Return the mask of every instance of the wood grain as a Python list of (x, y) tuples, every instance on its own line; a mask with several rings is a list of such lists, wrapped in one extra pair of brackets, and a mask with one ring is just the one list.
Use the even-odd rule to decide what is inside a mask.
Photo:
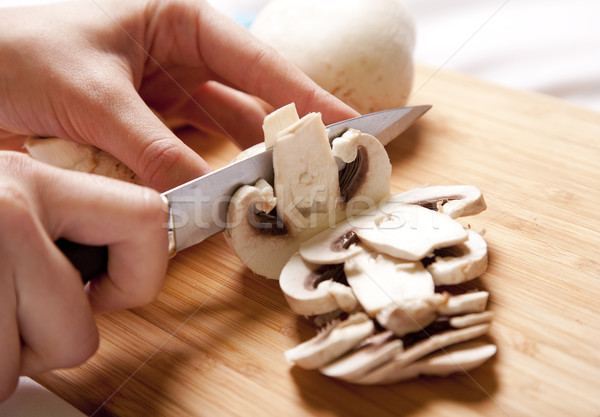
[[(489, 339), (498, 344), (498, 355), (475, 371), (446, 378), (424, 378), (392, 386), (374, 387), (353, 386), (289, 366), (282, 352), (314, 334), (308, 322), (290, 312), (276, 283), (253, 275), (243, 266), (220, 235), (177, 255), (170, 266), (164, 289), (155, 302), (142, 308), (97, 317), (102, 339), (97, 355), (77, 369), (55, 371), (37, 377), (38, 381), (91, 416), (391, 416), (600, 416), (600, 191), (600, 115), (545, 96), (509, 90), (486, 84), (464, 76), (418, 67), (411, 104), (433, 104), (433, 109), (406, 133), (387, 147), (393, 166), (393, 190), (402, 191), (424, 184), (473, 184), (483, 190), (489, 210), (478, 216), (461, 220), (477, 230), (485, 230), (490, 254), (489, 271), (468, 285), (490, 291), (490, 309), (496, 313)], [(197, 139), (192, 131), (181, 133), (215, 166), (222, 166), (236, 154), (236, 148), (220, 139)]]

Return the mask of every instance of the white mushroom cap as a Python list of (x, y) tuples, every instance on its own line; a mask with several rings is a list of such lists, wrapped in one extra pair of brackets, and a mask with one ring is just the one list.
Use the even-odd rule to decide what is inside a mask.
[(261, 40), (272, 46), (301, 69), (318, 84), (360, 112), (365, 113), (403, 106), (411, 90), (413, 74), (414, 25), (402, 2), (397, 0), (307, 0), (297, 1), (275, 0), (262, 9), (250, 27), (250, 31)]
[(315, 369), (325, 365), (350, 350), (365, 338), (374, 333), (375, 329), (373, 322), (365, 313), (354, 313), (345, 320), (332, 323), (329, 327), (323, 330), (315, 337), (285, 352), (286, 358), (304, 369)]
[[(339, 308), (344, 311), (350, 312), (356, 309), (358, 303), (351, 288), (343, 284), (330, 279), (319, 282), (323, 277), (321, 270), (324, 266), (311, 264), (303, 260), (299, 253), (295, 253), (283, 268), (279, 281), (280, 286), (291, 309), (298, 314), (309, 316), (329, 313)], [(344, 273), (341, 267), (339, 272)]]

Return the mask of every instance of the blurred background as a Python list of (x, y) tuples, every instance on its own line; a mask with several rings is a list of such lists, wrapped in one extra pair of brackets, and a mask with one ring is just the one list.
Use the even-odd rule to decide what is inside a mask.
[[(416, 62), (435, 68), (461, 72), (497, 84), (516, 89), (534, 91), (554, 96), (600, 112), (600, 24), (596, 23), (600, 15), (600, 2), (585, 0), (543, 0), (398, 0), (403, 2), (416, 23), (417, 38), (415, 53)], [(209, 0), (213, 5), (245, 26), (250, 25), (254, 17), (269, 0)]]
[[(416, 23), (417, 37), (415, 55), (416, 62), (438, 69), (457, 71), (507, 87), (538, 92), (554, 96), (600, 112), (600, 25), (597, 21), (600, 14), (600, 2), (589, 0), (454, 0), (397, 0), (403, 2)], [(270, 0), (208, 0), (211, 4), (247, 28), (256, 15)], [(60, 0), (0, 0), (0, 7), (56, 2)]]

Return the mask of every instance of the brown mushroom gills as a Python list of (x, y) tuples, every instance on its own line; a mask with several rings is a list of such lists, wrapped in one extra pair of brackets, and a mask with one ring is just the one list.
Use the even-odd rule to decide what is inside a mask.
[(343, 202), (348, 202), (359, 189), (362, 185), (369, 169), (369, 161), (366, 150), (364, 146), (358, 146), (356, 157), (352, 162), (346, 164), (339, 172), (339, 185), (341, 198)]

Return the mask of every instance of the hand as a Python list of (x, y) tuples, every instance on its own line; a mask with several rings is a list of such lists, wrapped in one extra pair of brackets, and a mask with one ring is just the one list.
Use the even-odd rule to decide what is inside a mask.
[[(168, 218), (167, 209), (158, 193), (150, 189), (94, 175), (72, 172), (42, 164), (21, 153), (0, 151), (0, 276), (0, 401), (8, 397), (16, 385), (19, 375), (31, 375), (55, 368), (76, 366), (89, 357), (97, 347), (99, 337), (92, 313), (135, 307), (151, 301), (160, 291), (167, 264), (168, 243), (165, 225)], [(60, 237), (90, 245), (107, 245), (109, 249), (108, 273), (92, 280), (85, 288), (79, 274), (53, 243)]]
[(326, 123), (357, 116), (356, 112), (320, 88), (294, 66), (250, 35), (247, 31), (200, 0), (161, 1), (157, 0), (93, 0), (29, 8), (0, 10), (0, 136), (23, 135), (56, 136), (94, 145), (112, 154), (129, 166), (149, 185), (162, 191), (204, 174), (210, 169), (200, 156), (184, 145), (161, 121), (148, 106), (159, 112), (164, 119), (181, 119), (228, 136), (244, 148), (263, 139), (261, 127), (266, 111), (294, 101), (301, 115), (311, 111), (321, 111)]

